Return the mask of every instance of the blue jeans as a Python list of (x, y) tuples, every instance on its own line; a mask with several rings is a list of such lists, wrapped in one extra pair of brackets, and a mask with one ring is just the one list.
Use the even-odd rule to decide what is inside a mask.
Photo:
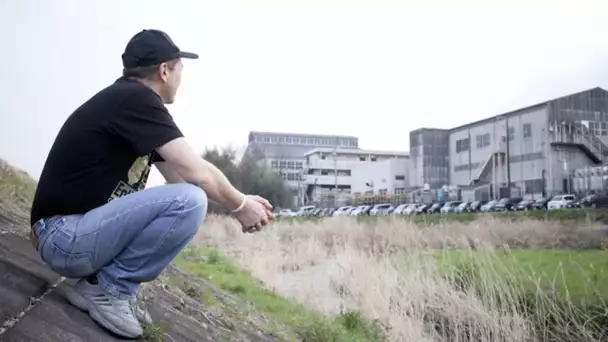
[(149, 188), (114, 200), (82, 215), (55, 216), (39, 220), (32, 228), (38, 239), (38, 251), (42, 258), (55, 272), (67, 278), (83, 278), (97, 274), (98, 283), (107, 292), (121, 299), (134, 299), (139, 291), (139, 284), (155, 279), (172, 260), (189, 242), (201, 226), (207, 211), (207, 198), (205, 192), (197, 186), (185, 183), (180, 183)]

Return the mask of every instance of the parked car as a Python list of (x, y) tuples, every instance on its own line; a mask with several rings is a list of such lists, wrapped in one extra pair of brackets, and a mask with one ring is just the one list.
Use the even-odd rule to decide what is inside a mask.
[(580, 206), (583, 208), (589, 208), (608, 207), (608, 196), (604, 194), (594, 194), (586, 196), (580, 200)]
[(428, 208), (426, 212), (430, 214), (437, 213), (439, 213), (441, 209), (445, 203), (443, 202), (435, 202)]
[(421, 204), (411, 213), (416, 215), (423, 214), (427, 213), (427, 210), (432, 206), (429, 204)]
[(568, 194), (564, 194), (566, 195), (559, 195), (555, 196), (549, 201), (547, 206), (549, 210), (554, 209), (559, 209), (568, 208), (569, 204), (571, 206), (572, 204), (576, 199), (574, 195)]
[(494, 209), (495, 212), (500, 212), (511, 211), (513, 207), (513, 206), (522, 201), (522, 197), (515, 197), (511, 198), (503, 198), (498, 201), (495, 206)]
[(371, 210), (372, 206), (368, 205), (361, 205), (354, 208), (350, 211), (350, 215), (352, 216), (356, 216), (369, 215)]
[(546, 210), (548, 205), (548, 202), (553, 198), (551, 197), (544, 197), (534, 201), (532, 205), (532, 208), (536, 210)]
[(527, 211), (532, 209), (535, 202), (534, 200), (522, 200), (514, 206), (513, 206), (512, 210), (517, 211)]
[(481, 211), (481, 207), (485, 205), (489, 201), (485, 200), (478, 200), (480, 201), (475, 201), (470, 204), (467, 209), (467, 212), (471, 213), (473, 212), (477, 212)]
[(317, 208), (314, 206), (302, 206), (304, 207), (300, 207), (297, 213), (297, 216), (304, 217), (302, 216), (307, 216)]
[(401, 204), (397, 206), (396, 206), (392, 213), (394, 215), (402, 215), (404, 210), (411, 204)]
[(281, 217), (295, 217), (297, 216), (296, 212), (294, 212), (290, 209), (282, 209), (274, 216)]
[(440, 212), (441, 213), (447, 213), (454, 212), (455, 208), (463, 202), (460, 201), (448, 201), (441, 207)]
[(353, 209), (353, 206), (344, 206), (337, 208), (332, 214), (332, 216), (344, 216), (349, 214), (349, 211)]
[(391, 213), (394, 209), (393, 205), (389, 203), (385, 203), (383, 204), (378, 204), (374, 206), (373, 207), (369, 212), (370, 215), (378, 216), (383, 215), (387, 215)]
[(416, 213), (417, 209), (422, 206), (424, 206), (424, 204), (418, 203), (414, 203), (416, 204), (411, 204), (402, 211), (402, 214), (407, 215), (417, 214)]
[(454, 212), (456, 213), (460, 213), (467, 212), (467, 211), (469, 207), (472, 203), (467, 201), (463, 202), (461, 202), (458, 206), (454, 208)]
[(490, 212), (494, 211), (494, 209), (498, 202), (497, 200), (490, 200), (485, 204), (480, 207), (480, 212)]

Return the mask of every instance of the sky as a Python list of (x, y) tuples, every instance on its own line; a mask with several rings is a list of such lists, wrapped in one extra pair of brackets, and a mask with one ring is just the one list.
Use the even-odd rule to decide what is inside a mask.
[[(286, 132), (355, 135), (363, 149), (408, 150), (409, 131), (422, 127), (448, 128), (597, 86), (608, 89), (608, 1), (604, 0), (428, 0), (424, 1), (354, 0), (191, 0), (121, 0), (88, 1), (76, 0), (4, 0), (0, 2), (0, 29), (4, 34), (0, 63), (4, 82), (0, 92), (0, 157), (38, 178), (57, 131), (75, 108), (120, 76), (122, 66), (120, 57), (129, 38), (145, 27), (165, 30), (181, 49), (200, 53), (201, 59), (184, 61), (183, 81), (174, 105), (167, 106), (189, 141), (198, 152), (214, 146), (245, 147), (250, 130)], [(158, 173), (150, 175), (151, 183), (160, 181)]]

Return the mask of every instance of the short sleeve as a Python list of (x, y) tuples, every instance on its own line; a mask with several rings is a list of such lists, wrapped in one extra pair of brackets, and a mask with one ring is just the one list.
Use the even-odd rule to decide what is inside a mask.
[(172, 117), (156, 93), (147, 89), (142, 90), (129, 95), (122, 103), (113, 121), (113, 125), (115, 132), (131, 146), (138, 156), (142, 156), (154, 151), (157, 148), (177, 138), (183, 137), (183, 134), (174, 121)]

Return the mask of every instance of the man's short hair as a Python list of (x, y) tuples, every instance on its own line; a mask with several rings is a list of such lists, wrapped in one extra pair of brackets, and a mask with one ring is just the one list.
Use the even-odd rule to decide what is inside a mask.
[[(154, 75), (157, 71), (159, 67), (162, 63), (148, 66), (131, 68), (123, 68), (123, 77), (131, 78), (148, 79), (152, 79)], [(179, 59), (176, 59), (166, 62), (170, 70), (173, 70), (179, 61)]]

